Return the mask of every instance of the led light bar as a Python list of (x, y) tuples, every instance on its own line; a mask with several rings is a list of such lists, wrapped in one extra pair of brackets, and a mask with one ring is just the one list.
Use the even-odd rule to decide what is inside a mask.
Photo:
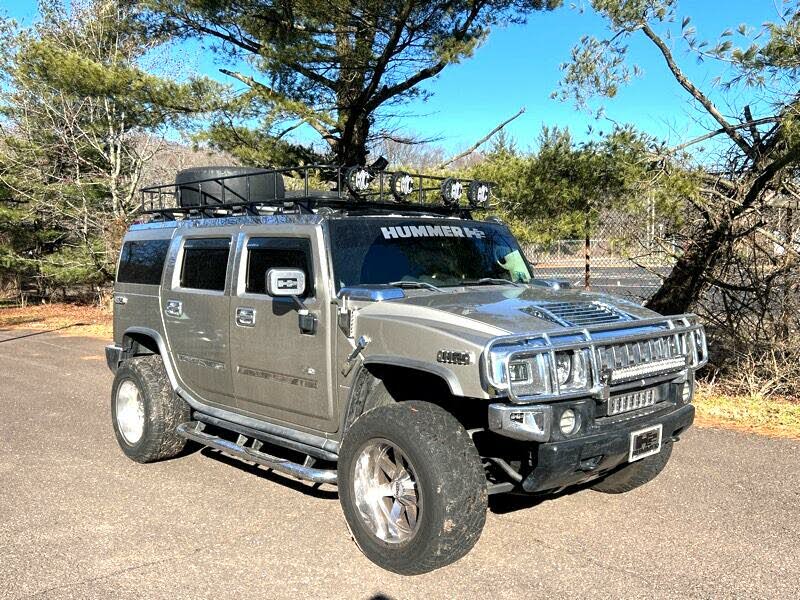
[(686, 367), (687, 363), (685, 355), (671, 358), (611, 370), (610, 381), (612, 385), (619, 382), (634, 379), (653, 376), (676, 370), (679, 370)]

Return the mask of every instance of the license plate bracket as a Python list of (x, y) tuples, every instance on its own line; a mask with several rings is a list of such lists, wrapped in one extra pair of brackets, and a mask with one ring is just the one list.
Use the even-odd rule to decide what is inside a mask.
[(660, 453), (662, 442), (663, 425), (660, 424), (635, 431), (630, 434), (630, 441), (628, 461), (633, 462)]

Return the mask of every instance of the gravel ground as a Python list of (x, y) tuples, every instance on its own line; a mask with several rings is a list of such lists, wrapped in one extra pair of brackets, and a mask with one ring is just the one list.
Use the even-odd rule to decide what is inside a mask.
[(482, 538), (471, 553), (453, 566), (422, 576), (406, 578), (383, 571), (364, 559), (349, 537), (334, 488), (317, 489), (206, 450), (174, 461), (142, 466), (127, 460), (116, 446), (109, 420), (110, 374), (105, 367), (102, 340), (43, 334), (5, 342), (21, 332), (0, 332), (0, 598), (286, 598), (309, 597), (334, 598), (576, 598), (800, 598), (800, 442), (711, 429), (691, 429), (677, 445), (666, 471), (653, 483), (623, 496), (608, 496), (587, 490), (542, 500), (494, 498)]

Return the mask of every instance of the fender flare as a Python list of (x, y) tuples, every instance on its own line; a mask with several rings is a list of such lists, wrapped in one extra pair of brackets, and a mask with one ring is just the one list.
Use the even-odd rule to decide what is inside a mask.
[(452, 371), (443, 365), (433, 364), (429, 362), (389, 355), (372, 355), (363, 359), (363, 365), (380, 364), (409, 368), (439, 376), (440, 378), (444, 380), (453, 396), (463, 396), (463, 390), (458, 379)]

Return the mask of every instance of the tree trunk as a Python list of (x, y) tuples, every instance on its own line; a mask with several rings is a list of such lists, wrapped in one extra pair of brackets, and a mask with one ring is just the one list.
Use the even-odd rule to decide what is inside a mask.
[(728, 224), (724, 223), (698, 240), (679, 258), (671, 272), (654, 295), (644, 306), (664, 315), (685, 314), (694, 302), (698, 300), (706, 282), (706, 274), (712, 269), (716, 262), (729, 230)]
[(351, 121), (343, 129), (342, 137), (334, 147), (335, 162), (341, 165), (365, 165), (368, 153), (367, 146), (367, 141), (369, 133), (369, 120), (364, 116), (359, 116), (349, 116), (348, 121)]

